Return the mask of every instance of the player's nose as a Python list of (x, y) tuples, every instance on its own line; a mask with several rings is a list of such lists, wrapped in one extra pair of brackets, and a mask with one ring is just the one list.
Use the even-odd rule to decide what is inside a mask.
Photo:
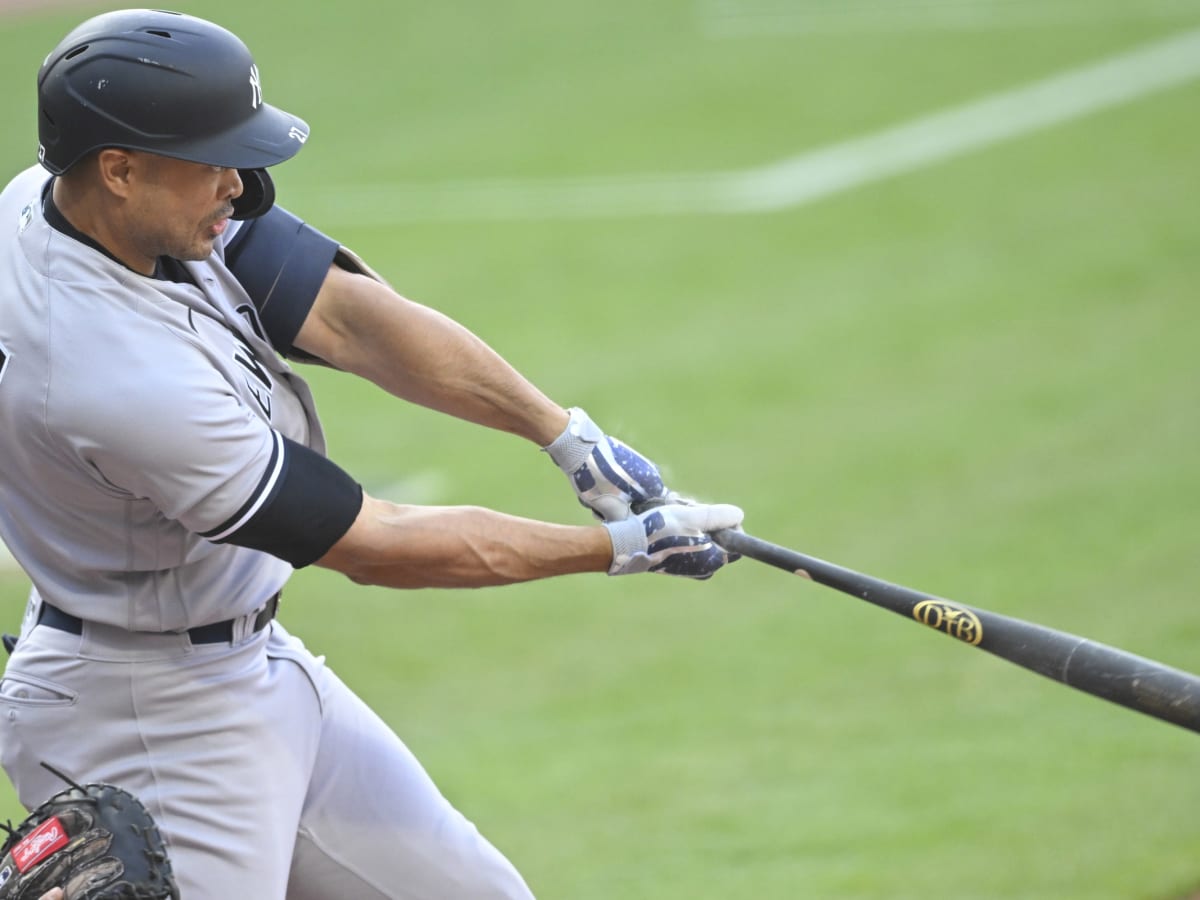
[(225, 170), (225, 178), (222, 183), (222, 197), (231, 201), (241, 196), (244, 190), (244, 186), (239, 171), (235, 168), (230, 168)]

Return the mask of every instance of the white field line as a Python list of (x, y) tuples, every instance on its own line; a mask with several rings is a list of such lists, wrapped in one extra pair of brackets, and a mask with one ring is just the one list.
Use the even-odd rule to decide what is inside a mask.
[(373, 496), (400, 504), (433, 505), (445, 503), (450, 493), (450, 480), (444, 472), (433, 470), (427, 470), (409, 475), (402, 479), (371, 485), (369, 489)]
[(1021, 87), (923, 117), (868, 135), (746, 170), (672, 175), (640, 175), (562, 179), (465, 181), (427, 184), (342, 185), (289, 191), (289, 205), (322, 226), (379, 226), (445, 221), (499, 221), (679, 215), (751, 214), (791, 208), (886, 178), (919, 169), (1190, 82), (1200, 76), (1200, 28)]
[(1035, 0), (1026, 3), (1009, 0), (842, 0), (836, 4), (786, 3), (775, 0), (712, 0), (700, 5), (699, 20), (704, 35), (715, 38), (746, 37), (792, 37), (799, 34), (856, 33), (878, 31), (992, 30), (1055, 27), (1121, 22), (1144, 22), (1192, 16), (1200, 13), (1199, 0)]

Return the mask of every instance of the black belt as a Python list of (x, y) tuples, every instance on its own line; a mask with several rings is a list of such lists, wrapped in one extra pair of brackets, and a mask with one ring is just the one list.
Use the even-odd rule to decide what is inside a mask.
[[(186, 631), (193, 644), (212, 643), (229, 643), (233, 641), (235, 623), (240, 619), (232, 619), (191, 628)], [(82, 634), (83, 620), (43, 601), (37, 623), (77, 635)], [(276, 593), (258, 613), (253, 623), (252, 632), (257, 633), (273, 620), (277, 612), (280, 594)]]

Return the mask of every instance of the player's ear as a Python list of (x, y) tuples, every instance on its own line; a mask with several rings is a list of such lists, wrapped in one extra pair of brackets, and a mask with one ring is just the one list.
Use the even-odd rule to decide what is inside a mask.
[(118, 197), (128, 198), (131, 188), (131, 175), (135, 167), (134, 152), (118, 148), (106, 148), (97, 152), (95, 160), (96, 173), (102, 186)]

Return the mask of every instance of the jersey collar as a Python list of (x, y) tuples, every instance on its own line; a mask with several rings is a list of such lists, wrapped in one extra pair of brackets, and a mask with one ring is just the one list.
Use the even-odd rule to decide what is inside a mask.
[[(100, 243), (71, 224), (58, 208), (53, 199), (53, 186), (56, 179), (52, 177), (47, 182), (42, 195), (43, 214), (47, 223), (57, 231), (98, 251), (128, 269), (130, 268)], [(160, 280), (167, 280), (184, 283), (195, 283), (186, 268), (180, 261), (170, 257), (162, 256), (157, 259), (153, 277)]]

